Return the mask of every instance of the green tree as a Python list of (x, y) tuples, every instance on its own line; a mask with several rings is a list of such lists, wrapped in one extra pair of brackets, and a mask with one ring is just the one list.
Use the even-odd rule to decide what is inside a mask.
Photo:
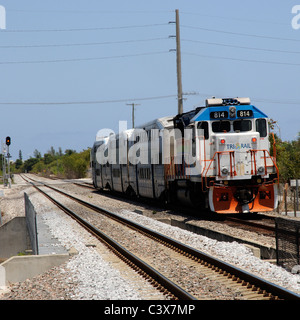
[(15, 162), (15, 167), (16, 169), (20, 169), (22, 167), (23, 163), (24, 162), (20, 159), (17, 159)]
[(54, 155), (50, 154), (51, 153), (48, 153), (44, 154), (44, 162), (46, 165), (49, 164), (55, 160), (55, 159)]
[(65, 155), (70, 155), (74, 153), (76, 153), (76, 151), (71, 149), (66, 149), (65, 151)]
[(33, 153), (34, 157), (38, 159), (41, 159), (42, 157), (40, 152), (36, 149), (35, 149)]
[(39, 162), (39, 160), (35, 158), (29, 158), (28, 160), (24, 161), (23, 168), (26, 172), (30, 172), (35, 164), (38, 162)]
[(85, 160), (81, 155), (81, 154), (74, 153), (69, 156), (65, 156), (63, 159), (63, 163), (62, 163), (65, 170), (65, 174), (67, 178), (80, 178), (85, 177), (87, 168), (87, 164)]
[[(291, 141), (282, 141), (276, 134), (275, 137), (276, 145), (275, 143), (276, 153), (277, 165), (279, 170), (280, 180), (282, 182), (287, 182), (291, 179), (300, 179), (300, 134), (299, 132), (297, 140)], [(273, 139), (270, 135), (271, 151), (271, 156), (273, 153)]]

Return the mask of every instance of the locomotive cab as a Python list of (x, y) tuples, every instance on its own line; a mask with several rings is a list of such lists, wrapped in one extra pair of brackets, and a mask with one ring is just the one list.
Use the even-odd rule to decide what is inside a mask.
[(267, 211), (274, 210), (277, 205), (277, 193), (278, 171), (275, 160), (269, 153), (270, 147), (269, 140), (268, 117), (254, 106), (250, 104), (250, 98), (239, 98), (235, 99), (207, 99), (206, 107), (193, 118), (195, 126), (198, 130), (198, 137), (200, 142), (199, 146), (201, 150), (199, 159), (202, 169), (202, 189), (208, 191), (209, 205), (212, 211), (220, 213), (237, 213), (255, 211)]

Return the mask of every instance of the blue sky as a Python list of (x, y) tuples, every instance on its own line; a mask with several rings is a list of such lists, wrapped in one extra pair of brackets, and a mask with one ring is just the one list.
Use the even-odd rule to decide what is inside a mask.
[(299, 120), (300, 92), (299, 88), (300, 60), (300, 30), (294, 30), (291, 25), (292, 16), (291, 9), (298, 1), (238, 1), (160, 0), (146, 1), (54, 0), (49, 1), (27, 0), (0, 0), (0, 4), (6, 8), (6, 30), (0, 30), (0, 106), (1, 114), (0, 139), (4, 140), (8, 134), (12, 140), (10, 151), (14, 160), (22, 149), (23, 159), (33, 156), (33, 150), (38, 149), (43, 155), (51, 147), (81, 151), (92, 145), (97, 131), (103, 128), (109, 128), (118, 132), (118, 120), (126, 120), (131, 127), (131, 107), (125, 104), (133, 102), (140, 104), (136, 106), (135, 123), (140, 124), (162, 116), (175, 115), (177, 111), (176, 53), (168, 51), (176, 48), (175, 39), (168, 36), (175, 35), (175, 25), (168, 22), (175, 20), (175, 9), (179, 9), (181, 29), (182, 71), (182, 82), (185, 95), (184, 112), (203, 104), (210, 96), (225, 97), (250, 97), (252, 102), (270, 117), (278, 122), (282, 140), (294, 140), (300, 130)]

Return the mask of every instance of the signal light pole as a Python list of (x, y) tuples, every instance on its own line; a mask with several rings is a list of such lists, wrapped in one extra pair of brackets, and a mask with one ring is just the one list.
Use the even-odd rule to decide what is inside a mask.
[[(10, 169), (10, 156), (11, 158), (9, 151), (9, 147), (11, 143), (11, 139), (8, 135), (6, 138), (7, 152), (7, 158), (8, 166), (7, 164), (8, 170), (8, 184), (9, 188), (11, 188), (11, 184)], [(5, 170), (5, 176), (6, 174), (6, 168)], [(4, 163), (5, 161), (5, 156), (4, 158)], [(3, 171), (3, 175), (4, 177), (4, 173)]]

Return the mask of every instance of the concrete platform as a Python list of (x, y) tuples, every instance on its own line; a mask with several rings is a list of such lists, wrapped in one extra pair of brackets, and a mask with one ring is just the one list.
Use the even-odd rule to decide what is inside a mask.
[(12, 283), (17, 282), (21, 282), (31, 278), (37, 275), (45, 272), (53, 267), (58, 266), (66, 261), (70, 258), (69, 254), (51, 254), (49, 255), (40, 255), (18, 256), (14, 256), (4, 262), (0, 266), (0, 287), (6, 286)]
[(12, 256), (17, 255), (21, 253), (25, 253), (25, 251), (30, 249), (30, 242), (28, 232), (27, 230), (25, 217), (16, 217), (4, 224), (0, 228), (0, 259), (4, 260), (9, 258)]
[(25, 217), (16, 217), (0, 228), (0, 254), (1, 254), (0, 258), (6, 259), (0, 266), (0, 294), (5, 292), (6, 286), (11, 283), (23, 281), (43, 273), (53, 267), (58, 266), (68, 260), (73, 255), (77, 252), (68, 252), (66, 248), (54, 237), (40, 215), (36, 215), (38, 246), (38, 255), (26, 255), (26, 253), (30, 252), (30, 244)]

